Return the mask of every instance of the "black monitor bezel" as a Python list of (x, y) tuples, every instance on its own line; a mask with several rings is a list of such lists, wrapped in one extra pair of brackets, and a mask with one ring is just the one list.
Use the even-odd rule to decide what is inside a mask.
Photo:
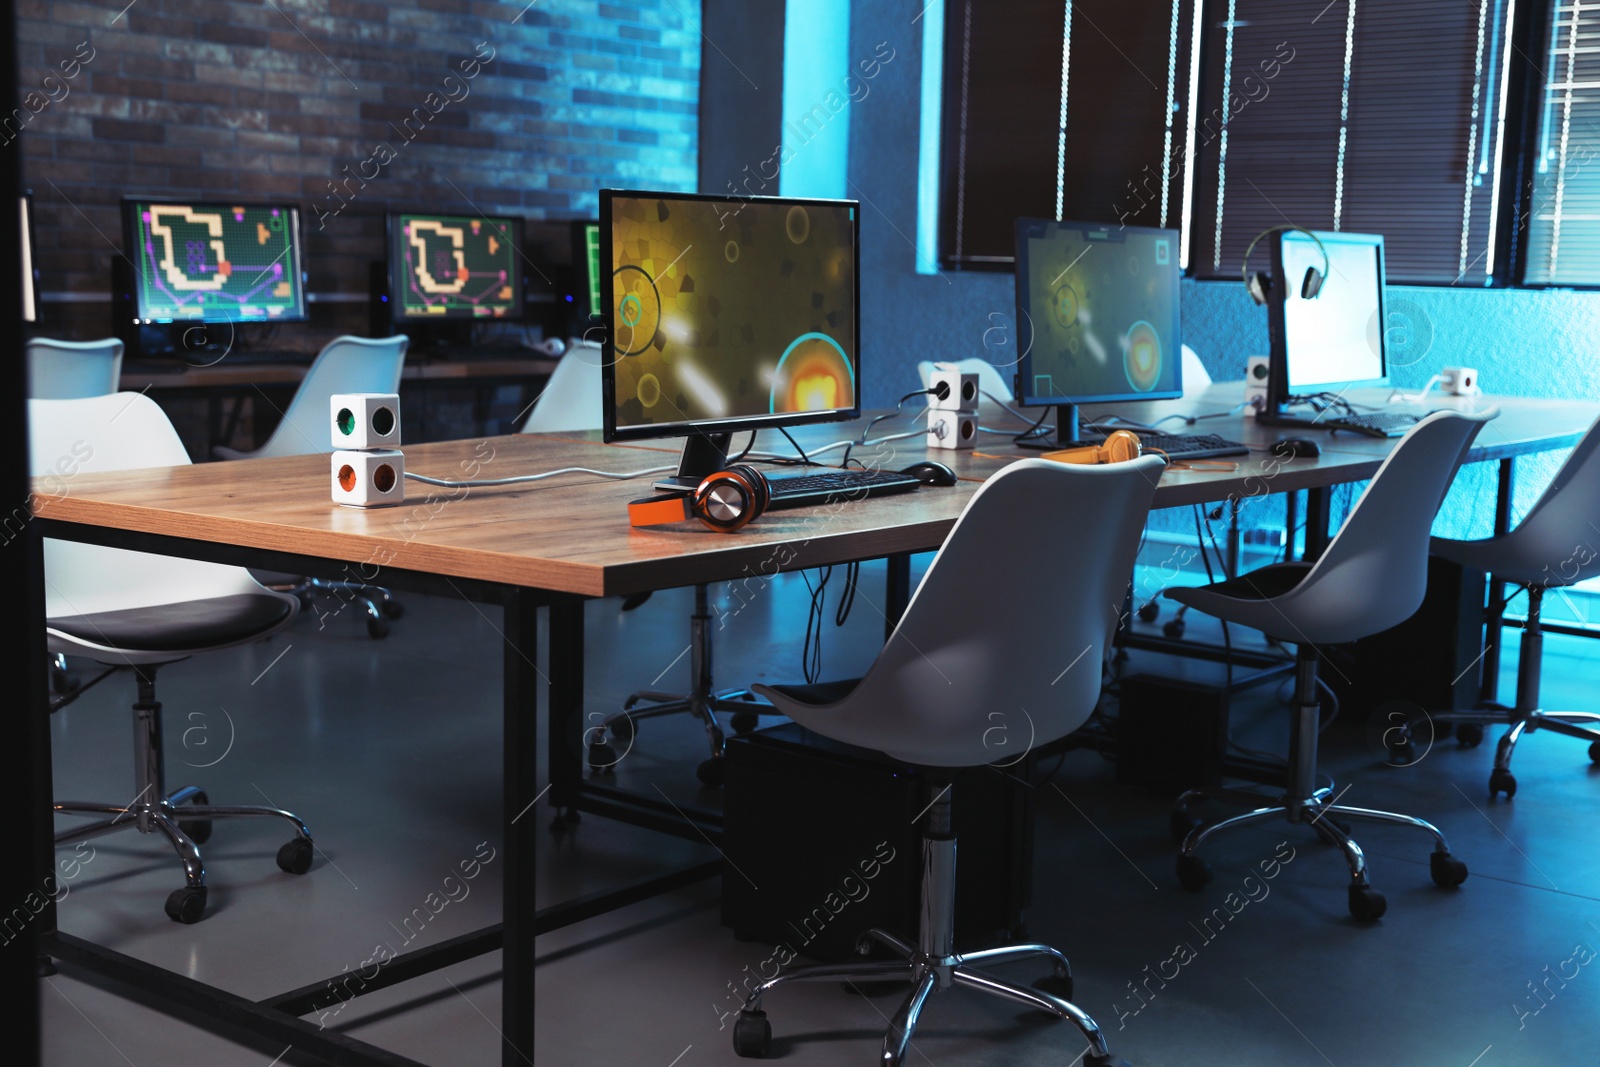
[[(1288, 378), (1290, 356), (1287, 349), (1286, 311), (1289, 286), (1284, 267), (1283, 248), (1286, 240), (1305, 240), (1305, 234), (1293, 229), (1280, 232), (1270, 244), (1271, 286), (1268, 303), (1269, 343), (1268, 407), (1275, 412), (1288, 403), (1291, 393)], [(1383, 235), (1337, 231), (1308, 231), (1325, 244), (1360, 244), (1374, 248), (1377, 254), (1380, 377), (1309, 385), (1318, 392), (1351, 388), (1384, 387), (1390, 384), (1387, 348), (1386, 287), (1386, 252)]]
[[(1183, 382), (1181, 288), (1182, 267), (1178, 264), (1181, 233), (1175, 229), (1114, 224), (1089, 221), (1018, 217), (1014, 224), (1016, 262), (1014, 318), (1020, 350), (1014, 378), (1016, 403), (1024, 407), (1039, 407), (1179, 399), (1183, 394)], [(1024, 228), (1042, 223), (1054, 227), (1167, 237), (1173, 242), (1170, 268), (1172, 306), (1175, 310), (1174, 349), (1175, 384), (1171, 390), (1142, 392), (1131, 390), (1127, 392), (1045, 397), (1035, 395), (1032, 390), (1033, 377), (1031, 373), (1033, 338), (1030, 315), (1025, 306), (1029, 279), (1027, 258), (1024, 252)]]
[[(586, 267), (587, 244), (583, 236), (587, 227), (593, 226), (599, 235), (601, 224), (598, 218), (569, 219), (570, 237), (573, 259), (573, 270), (572, 293), (575, 306), (573, 313), (574, 320), (591, 325), (597, 325), (604, 317), (604, 301), (597, 277), (591, 286)], [(589, 302), (601, 305), (601, 311), (592, 313), (586, 309)], [(587, 303), (580, 299), (585, 296), (590, 299)]]
[[(125, 256), (133, 267), (132, 279), (135, 316), (138, 322), (163, 325), (191, 323), (224, 323), (257, 324), (309, 321), (309, 292), (306, 284), (304, 246), (300, 204), (291, 201), (259, 200), (236, 198), (220, 199), (208, 195), (197, 197), (149, 196), (123, 196), (121, 204)], [(296, 308), (295, 313), (261, 317), (179, 318), (161, 319), (151, 316), (144, 304), (144, 288), (141, 282), (142, 269), (137, 212), (134, 207), (139, 204), (221, 205), (229, 207), (264, 208), (281, 208), (289, 212), (298, 277)]]
[[(527, 322), (527, 265), (516, 273), (512, 310), (501, 316), (478, 316), (447, 312), (443, 315), (423, 314), (408, 314), (402, 311), (401, 289), (404, 279), (397, 277), (394, 240), (395, 227), (402, 216), (444, 217), (470, 219), (475, 216), (469, 212), (450, 212), (413, 208), (386, 210), (384, 218), (384, 267), (389, 300), (389, 315), (391, 323), (411, 325), (430, 323), (470, 323)], [(521, 257), (525, 245), (526, 219), (519, 215), (478, 213), (476, 217), (490, 223), (499, 220), (510, 221), (514, 232), (513, 251)]]
[(625, 427), (616, 425), (615, 395), (614, 311), (611, 299), (602, 299), (602, 380), (603, 438), (606, 442), (696, 436), (852, 420), (860, 417), (862, 384), (860, 283), (861, 277), (860, 202), (855, 200), (772, 196), (748, 197), (652, 190), (601, 189), (599, 195), (601, 275), (608, 279), (604, 266), (613, 262), (611, 203), (614, 198), (720, 202), (728, 205), (731, 214), (747, 203), (794, 205), (828, 208), (851, 207), (853, 274), (852, 357), (855, 376), (852, 407), (811, 412), (768, 413), (724, 419)]

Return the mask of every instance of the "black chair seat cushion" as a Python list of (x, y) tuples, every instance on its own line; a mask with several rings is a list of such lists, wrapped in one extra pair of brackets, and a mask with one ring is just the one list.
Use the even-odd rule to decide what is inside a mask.
[(252, 593), (48, 619), (49, 628), (95, 645), (134, 651), (185, 651), (230, 645), (267, 633), (289, 617), (293, 606), (279, 597)]
[(1268, 565), (1230, 579), (1199, 587), (1206, 592), (1244, 600), (1260, 600), (1271, 599), (1285, 594), (1297, 587), (1311, 569), (1312, 563), (1295, 561)]
[(771, 690), (799, 702), (814, 705), (828, 705), (842, 700), (854, 690), (861, 680), (860, 678), (808, 684), (767, 685)]

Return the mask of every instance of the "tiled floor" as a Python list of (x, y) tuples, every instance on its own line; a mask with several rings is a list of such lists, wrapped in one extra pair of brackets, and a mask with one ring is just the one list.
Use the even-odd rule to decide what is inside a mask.
[[(1077, 972), (1077, 999), (1138, 1067), (1228, 1065), (1572, 1065), (1596, 1063), (1600, 962), (1600, 775), (1578, 743), (1543, 733), (1523, 742), (1516, 766), (1521, 788), (1514, 803), (1485, 801), (1490, 749), (1435, 748), (1415, 767), (1388, 768), (1357, 725), (1328, 732), (1325, 766), (1352, 786), (1346, 801), (1422, 814), (1440, 823), (1473, 873), (1459, 892), (1431, 886), (1426, 839), (1403, 829), (1357, 828), (1390, 911), (1378, 925), (1360, 926), (1347, 917), (1339, 855), (1287, 825), (1234, 834), (1211, 850), (1217, 880), (1198, 896), (1175, 887), (1165, 801), (1115, 784), (1111, 766), (1094, 754), (1074, 753), (1038, 791), (1038, 835), (1031, 933), (1066, 950)], [(272, 862), (285, 831), (261, 823), (220, 823), (207, 849), (212, 904), (204, 922), (185, 928), (164, 918), (161, 902), (182, 876), (163, 843), (130, 835), (98, 839), (81, 851), (61, 912), (64, 929), (256, 999), (362, 964), (380, 947), (421, 947), (495, 921), (499, 900), (499, 643), (495, 610), (412, 595), (387, 642), (370, 641), (356, 618), (304, 619), (274, 641), (169, 667), (162, 675), (171, 784), (204, 783), (215, 802), (274, 802), (297, 811), (316, 832), (321, 853), (308, 876), (286, 876)], [(709, 882), (549, 935), (539, 942), (536, 1061), (542, 1065), (698, 1066), (736, 1062), (722, 1015), (735, 1007), (730, 991), (770, 950), (736, 940), (718, 923), (717, 883)], [(498, 1064), (498, 956), (489, 956), (349, 1004), (322, 1022), (427, 1063)], [(43, 991), (48, 1065), (265, 1065), (285, 1050), (243, 1048), (60, 975)], [(922, 1065), (1071, 1065), (1084, 1046), (1072, 1029), (958, 990), (931, 1002), (911, 1059)], [(689, 594), (677, 591), (623, 616), (610, 601), (589, 609), (589, 708), (608, 710), (638, 683), (681, 684)], [(768, 999), (777, 1057), (796, 1065), (869, 1064), (899, 994), (862, 998), (825, 985), (787, 987)], [(706, 847), (592, 818), (541, 851), (539, 891), (544, 902), (609, 886), (713, 853)], [(115, 679), (55, 716), (56, 795), (111, 800), (131, 793), (127, 679)], [(798, 677), (804, 589), (791, 579), (725, 617), (717, 652), (725, 682)], [(686, 722), (651, 721), (617, 777), (685, 801), (706, 802), (691, 771), (702, 752)], [(1580, 707), (1592, 702), (1600, 645), (1555, 637), (1547, 642), (1546, 703)], [(827, 630), (827, 674), (840, 677), (869, 663), (883, 626), (871, 605), (882, 573), (871, 569), (846, 630)], [(1263, 692), (1235, 714), (1243, 733), (1258, 747), (1281, 735), (1284, 718)], [(1269, 883), (1244, 880), (1286, 840), (1294, 856)], [(1204, 924), (1234, 888), (1255, 897), (1228, 919)]]

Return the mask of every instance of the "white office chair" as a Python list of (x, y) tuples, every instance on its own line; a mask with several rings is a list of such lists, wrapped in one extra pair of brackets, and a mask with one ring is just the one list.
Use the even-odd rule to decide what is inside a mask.
[(311, 454), (330, 451), (329, 398), (336, 393), (398, 393), (409, 338), (401, 335), (376, 340), (346, 335), (334, 338), (322, 349), (306, 373), (271, 437), (258, 449), (246, 451), (215, 445), (212, 454), (221, 459), (243, 459)]
[[(71, 542), (46, 540), (44, 546), (48, 648), (52, 653), (87, 657), (109, 668), (92, 682), (51, 700), (53, 711), (118, 669), (132, 668), (139, 696), (134, 704), (136, 799), (124, 803), (55, 802), (57, 813), (112, 816), (56, 835), (58, 845), (128, 828), (164, 834), (183, 862), (187, 884), (169, 895), (164, 908), (173, 920), (190, 924), (202, 918), (208, 896), (199, 845), (210, 837), (212, 819), (245, 816), (273, 816), (289, 821), (297, 835), (277, 852), (277, 865), (289, 873), (304, 874), (313, 862), (312, 838), (304, 823), (290, 812), (268, 807), (211, 805), (205, 792), (194, 785), (167, 792), (164, 776), (161, 707), (155, 696), (157, 668), (195, 655), (261, 639), (287, 626), (299, 607), (294, 597), (265, 589), (242, 568)], [(85, 472), (184, 465), (191, 461), (172, 426), (155, 402), (140, 394), (122, 393), (76, 400), (31, 400), (29, 407), (31, 469), (38, 477), (63, 478), (63, 459)], [(70, 494), (70, 480), (60, 490)]]
[[(217, 445), (212, 450), (217, 458), (229, 460), (300, 455), (332, 451), (329, 428), (329, 399), (339, 393), (398, 393), (409, 338), (403, 335), (374, 339), (345, 335), (333, 339), (322, 349), (306, 373), (272, 435), (260, 448), (248, 452)], [(295, 595), (309, 609), (319, 595), (361, 604), (370, 636), (379, 640), (390, 633), (389, 621), (402, 617), (404, 608), (386, 588), (361, 582), (312, 578), (271, 572), (256, 572), (261, 581)]]
[(1198, 356), (1188, 344), (1182, 344), (1181, 350), (1183, 385), (1183, 394), (1185, 398), (1198, 395), (1211, 386), (1213, 380)]
[[(724, 732), (716, 714), (730, 714), (730, 726), (741, 734), (757, 728), (763, 705), (747, 689), (716, 690), (712, 675), (712, 628), (707, 585), (694, 586), (695, 608), (691, 616), (690, 693), (684, 694), (644, 688), (629, 695), (621, 711), (587, 733), (587, 761), (592, 771), (610, 771), (621, 759), (615, 744), (630, 745), (642, 719), (687, 712), (701, 722), (706, 732), (711, 755), (697, 767), (697, 775), (705, 786), (721, 785)], [(562, 357), (520, 430), (524, 433), (574, 432), (602, 428), (601, 351), (580, 345)], [(648, 594), (624, 600), (623, 611), (633, 610), (648, 600)]]
[[(970, 357), (955, 361), (962, 373), (977, 373), (979, 389), (1006, 403), (1010, 403), (1014, 398), (1012, 390), (1005, 377), (992, 363), (980, 357)], [(934, 361), (923, 360), (916, 365), (922, 385), (925, 390), (929, 385), (934, 366)]]
[(27, 341), (25, 346), (30, 399), (68, 399), (106, 395), (118, 391), (124, 348), (123, 341), (113, 338), (87, 342), (75, 342), (37, 338)]
[(1542, 647), (1541, 605), (1546, 589), (1560, 589), (1600, 574), (1600, 556), (1589, 544), (1600, 528), (1600, 424), (1593, 424), (1520, 525), (1502, 536), (1476, 541), (1433, 539), (1433, 553), (1493, 575), (1494, 580), (1523, 585), (1527, 591), (1527, 617), (1519, 653), (1515, 706), (1487, 705), (1479, 710), (1435, 713), (1434, 722), (1455, 723), (1456, 736), (1463, 744), (1475, 745), (1483, 739), (1483, 723), (1507, 723), (1508, 729), (1499, 741), (1489, 783), (1491, 800), (1503, 793), (1509, 801), (1518, 787), (1509, 766), (1517, 743), (1525, 734), (1544, 729), (1590, 742), (1587, 756), (1600, 764), (1600, 712), (1546, 711), (1539, 706)]
[(571, 349), (560, 359), (519, 431), (523, 433), (542, 433), (599, 430), (602, 425), (602, 406), (601, 349), (578, 345)]
[[(1297, 648), (1294, 711), (1290, 724), (1287, 790), (1276, 798), (1240, 789), (1192, 790), (1180, 797), (1172, 822), (1173, 836), (1181, 841), (1176, 871), (1183, 887), (1196, 892), (1212, 880), (1209, 866), (1195, 854), (1202, 843), (1220, 831), (1276, 817), (1307, 825), (1344, 852), (1351, 875), (1347, 905), (1355, 919), (1376, 920), (1387, 910), (1384, 896), (1368, 884), (1363, 852), (1331, 816), (1395, 823), (1425, 830), (1435, 838), (1430, 875), (1442, 888), (1460, 885), (1467, 876), (1466, 864), (1453, 857), (1440, 830), (1418, 817), (1333, 803), (1333, 787), (1317, 785), (1320, 697), (1317, 670), (1320, 647), (1348, 642), (1392, 628), (1415, 613), (1425, 594), (1429, 529), (1455, 473), (1478, 431), (1495, 413), (1470, 416), (1444, 410), (1422, 420), (1395, 445), (1336, 537), (1316, 561), (1278, 563), (1204, 587), (1167, 589), (1164, 595), (1226, 622), (1245, 625)], [(1247, 813), (1202, 825), (1189, 814), (1189, 805), (1209, 797), (1256, 805)]]
[[(959, 955), (953, 945), (956, 843), (951, 827), (951, 769), (980, 766), (1003, 756), (988, 744), (996, 713), (1026, 722), (1035, 745), (1045, 745), (1082, 726), (1099, 700), (1104, 657), (1132, 572), (1137, 547), (1164, 461), (1153, 456), (1125, 463), (1083, 468), (1033, 458), (1012, 464), (979, 488), (946, 540), (876, 662), (860, 682), (754, 688), (801, 725), (828, 738), (883, 752), (903, 762), (932, 769), (924, 834), (921, 926), (916, 947), (880, 929), (863, 935), (863, 949), (873, 940), (902, 957), (899, 961), (797, 967), (755, 987), (734, 1026), (734, 1046), (740, 1056), (762, 1058), (769, 1052), (771, 1029), (761, 1006), (764, 995), (785, 982), (909, 980), (914, 987), (887, 1029), (879, 1063), (891, 1067), (903, 1062), (928, 995), (958, 984), (1072, 1021), (1091, 1043), (1084, 1064), (1116, 1064), (1095, 1021), (1053, 990), (1070, 997), (1070, 968), (1060, 952), (1044, 945), (1015, 945)], [(1050, 961), (1055, 977), (1032, 990), (993, 976), (978, 966), (1035, 957)], [(1069, 553), (1061, 553), (1057, 531), (1068, 527), (1082, 531)]]

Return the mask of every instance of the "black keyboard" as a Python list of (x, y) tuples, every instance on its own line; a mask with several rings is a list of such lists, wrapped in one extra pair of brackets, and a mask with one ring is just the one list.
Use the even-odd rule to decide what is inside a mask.
[(912, 490), (922, 484), (916, 476), (893, 471), (853, 469), (827, 469), (822, 471), (793, 474), (776, 472), (767, 474), (772, 490), (771, 508), (810, 506), (838, 500), (851, 500)]
[(1343, 430), (1381, 438), (1400, 437), (1421, 420), (1422, 416), (1406, 413), (1373, 413), (1324, 418), (1318, 420), (1317, 425), (1332, 430)]
[(1247, 445), (1212, 434), (1170, 434), (1140, 430), (1134, 430), (1145, 452), (1159, 452), (1175, 459), (1203, 459), (1249, 454)]

